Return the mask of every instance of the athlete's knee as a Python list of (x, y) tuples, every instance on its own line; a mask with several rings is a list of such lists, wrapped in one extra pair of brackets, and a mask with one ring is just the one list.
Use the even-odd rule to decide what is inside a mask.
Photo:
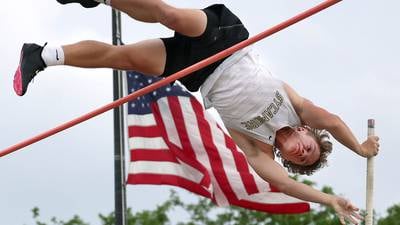
[(179, 28), (182, 23), (182, 19), (183, 21), (184, 19), (179, 11), (179, 9), (169, 6), (164, 5), (160, 5), (158, 10), (159, 22), (165, 26), (166, 26), (171, 29), (175, 30)]

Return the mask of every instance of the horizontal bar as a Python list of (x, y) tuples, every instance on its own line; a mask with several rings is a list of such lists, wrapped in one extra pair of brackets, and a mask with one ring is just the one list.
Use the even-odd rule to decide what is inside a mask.
[(282, 30), (321, 11), (341, 1), (342, 0), (328, 0), (289, 19), (263, 32), (237, 44), (195, 64), (184, 69), (159, 81), (134, 92), (126, 96), (88, 113), (40, 134), (31, 138), (9, 147), (0, 152), (0, 157), (4, 156), (25, 147), (37, 142), (83, 122), (101, 114), (121, 105), (153, 91), (172, 82), (190, 74), (230, 55), (237, 51), (257, 42)]

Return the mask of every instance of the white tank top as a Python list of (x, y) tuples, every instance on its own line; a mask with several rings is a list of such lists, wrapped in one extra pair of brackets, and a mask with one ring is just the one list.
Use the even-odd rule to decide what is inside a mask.
[(276, 131), (284, 127), (294, 127), (302, 125), (300, 120), (291, 103), (283, 86), (283, 82), (273, 77), (269, 71), (260, 62), (257, 55), (249, 47), (235, 53), (224, 61), (207, 79), (201, 88), (201, 92), (204, 102), (206, 108), (214, 107), (220, 115), (226, 127), (234, 129), (250, 136), (267, 144), (274, 145), (276, 135)]

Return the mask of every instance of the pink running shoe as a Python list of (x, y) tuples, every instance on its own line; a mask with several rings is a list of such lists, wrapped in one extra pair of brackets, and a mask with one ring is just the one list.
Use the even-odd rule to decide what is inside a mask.
[(36, 44), (30, 44), (25, 43), (22, 48), (20, 57), (20, 61), (17, 69), (14, 76), (14, 89), (17, 95), (22, 96), (26, 93), (28, 85), (38, 72), (43, 71), (46, 67), (46, 66), (41, 56), (42, 51), (43, 47)]

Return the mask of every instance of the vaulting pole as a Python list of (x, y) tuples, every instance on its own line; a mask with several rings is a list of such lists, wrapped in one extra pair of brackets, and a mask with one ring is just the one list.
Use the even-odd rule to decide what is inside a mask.
[[(373, 199), (374, 179), (374, 157), (369, 157), (367, 160), (367, 167), (366, 188), (366, 210), (365, 225), (373, 225)], [(368, 136), (372, 136), (375, 135), (375, 130), (374, 132), (375, 126), (375, 122), (373, 119), (369, 119), (368, 122)]]
[[(124, 128), (125, 130), (124, 117), (124, 110), (122, 106), (114, 108), (114, 192), (115, 214), (115, 225), (124, 225), (127, 223), (126, 216), (126, 196), (125, 173), (125, 135)], [(112, 33), (113, 45), (122, 45), (121, 35), (121, 13), (113, 8), (112, 11)], [(124, 96), (123, 73), (121, 70), (113, 70), (113, 92), (114, 100), (117, 100)]]
[(275, 26), (259, 34), (237, 44), (215, 55), (201, 61), (178, 72), (168, 77), (150, 85), (104, 106), (66, 123), (19, 143), (5, 149), (0, 152), (0, 158), (8, 154), (30, 145), (55, 134), (92, 118), (141, 96), (151, 92), (176, 80), (192, 73), (202, 68), (226, 57), (227, 57), (237, 51), (257, 42), (282, 30), (321, 11), (341, 1), (342, 0), (328, 0), (291, 18), (290, 19)]

